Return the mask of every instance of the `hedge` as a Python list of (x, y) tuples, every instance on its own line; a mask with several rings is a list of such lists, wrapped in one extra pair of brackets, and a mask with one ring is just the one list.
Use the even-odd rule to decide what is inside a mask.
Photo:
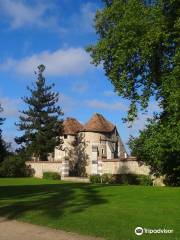
[(150, 177), (150, 176), (143, 175), (131, 174), (104, 174), (101, 176), (97, 174), (98, 175), (91, 175), (90, 178), (90, 182), (93, 183), (98, 183), (113, 184), (138, 185), (152, 185), (152, 181)]
[(61, 175), (57, 172), (43, 172), (43, 179), (54, 180), (61, 180)]

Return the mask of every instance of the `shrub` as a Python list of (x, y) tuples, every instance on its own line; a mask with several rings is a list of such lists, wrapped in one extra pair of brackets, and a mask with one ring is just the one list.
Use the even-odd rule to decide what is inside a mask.
[(108, 174), (106, 173), (101, 176), (102, 182), (103, 183), (105, 183), (108, 184), (106, 183), (111, 184), (116, 183), (116, 175), (114, 174)]
[(98, 175), (91, 175), (90, 178), (90, 182), (93, 183), (99, 183), (112, 184), (116, 184), (133, 185), (142, 185), (146, 186), (148, 185), (152, 185), (152, 181), (150, 177), (149, 176), (133, 174), (104, 174), (101, 176), (97, 174)]
[(61, 180), (61, 175), (57, 172), (43, 172), (43, 179), (54, 180)]
[(117, 183), (131, 185), (143, 185), (147, 186), (148, 185), (152, 185), (152, 181), (150, 177), (150, 176), (143, 175), (131, 174), (118, 174), (120, 175), (115, 175), (115, 182)]
[(116, 182), (122, 184), (133, 185), (137, 185), (138, 183), (137, 179), (137, 175), (133, 174), (120, 174), (118, 177), (116, 174)]
[(101, 180), (101, 176), (98, 174), (94, 174), (96, 175), (90, 175), (90, 182), (93, 183), (101, 183), (102, 181)]
[(137, 175), (137, 179), (138, 185), (150, 186), (153, 185), (153, 182), (151, 178), (149, 177), (151, 176), (141, 175)]
[(110, 179), (112, 175), (113, 174), (103, 174), (101, 177), (102, 183), (109, 183)]
[(0, 176), (3, 177), (28, 177), (33, 175), (33, 170), (30, 166), (26, 166), (24, 159), (23, 159), (18, 155), (11, 155), (7, 157), (6, 158), (1, 164), (0, 169)]

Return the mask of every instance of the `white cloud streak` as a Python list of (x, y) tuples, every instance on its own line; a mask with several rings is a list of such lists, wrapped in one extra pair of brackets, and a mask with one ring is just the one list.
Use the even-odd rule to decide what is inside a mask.
[(20, 0), (19, 1), (15, 0), (0, 0), (1, 18), (5, 18), (7, 19), (11, 29), (17, 29), (23, 27), (35, 27), (43, 27), (47, 28), (52, 27), (58, 28), (58, 21), (57, 17), (53, 16), (50, 16), (46, 17), (47, 12), (50, 11), (53, 5), (52, 4), (48, 4), (45, 2), (38, 2), (34, 5), (32, 6), (27, 3), (27, 2)]
[(0, 70), (15, 72), (16, 73), (26, 75), (32, 75), (34, 70), (36, 70), (38, 65), (43, 63), (46, 67), (47, 75), (57, 76), (64, 75), (77, 74), (82, 74), (92, 67), (90, 63), (90, 57), (85, 51), (83, 48), (70, 48), (68, 49), (59, 49), (56, 51), (52, 52), (48, 51), (44, 51), (40, 53), (27, 57), (17, 60), (12, 58), (6, 59), (6, 61), (1, 64), (0, 65)]

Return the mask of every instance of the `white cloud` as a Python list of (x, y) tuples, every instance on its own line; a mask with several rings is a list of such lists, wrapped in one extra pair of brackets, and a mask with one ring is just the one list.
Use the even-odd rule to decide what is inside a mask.
[(127, 106), (124, 104), (120, 102), (116, 102), (108, 103), (100, 100), (94, 99), (93, 100), (89, 100), (86, 102), (87, 106), (94, 108), (96, 108), (103, 109), (111, 111), (119, 111), (119, 110), (123, 111), (127, 111)]
[(13, 117), (17, 117), (19, 114), (19, 108), (21, 101), (20, 99), (12, 99), (8, 97), (0, 97), (0, 102), (3, 108), (2, 116), (6, 118)]
[(66, 19), (60, 15), (61, 11), (65, 11), (63, 10), (62, 5), (66, 6), (68, 4), (72, 4), (66, 2), (66, 1), (62, 4), (51, 1), (37, 1), (31, 2), (27, 0), (0, 0), (0, 18), (5, 21), (9, 24), (11, 29), (18, 29), (24, 27), (32, 27), (47, 28), (62, 34), (66, 34), (68, 33), (72, 34), (72, 32), (80, 34), (83, 33), (92, 33), (95, 31), (93, 25), (93, 21), (96, 11), (98, 7), (97, 3), (92, 2), (88, 2), (84, 3), (80, 6), (79, 10), (67, 18)]
[(8, 21), (12, 29), (17, 29), (21, 27), (33, 26), (38, 27), (58, 27), (57, 20), (56, 16), (52, 16), (46, 17), (46, 13), (51, 10), (51, 9), (53, 5), (52, 4), (48, 4), (45, 2), (37, 2), (32, 6), (21, 0), (17, 1), (18, 0), (0, 0), (1, 17), (3, 20), (4, 16)]
[(8, 71), (12, 71), (18, 73), (18, 74), (31, 75), (33, 74), (34, 70), (36, 70), (38, 65), (43, 63), (46, 67), (47, 74), (50, 75), (57, 76), (62, 75), (77, 74), (81, 74), (85, 72), (93, 66), (90, 63), (90, 56), (85, 51), (83, 48), (70, 48), (68, 49), (57, 49), (59, 50), (53, 52), (45, 51), (42, 52), (38, 54), (35, 54), (31, 56), (23, 58), (18, 60), (10, 58), (5, 61), (4, 63), (0, 64), (0, 70)]

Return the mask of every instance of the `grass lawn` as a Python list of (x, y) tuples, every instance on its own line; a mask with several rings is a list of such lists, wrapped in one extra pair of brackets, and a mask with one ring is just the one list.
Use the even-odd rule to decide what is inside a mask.
[[(100, 236), (110, 240), (124, 240), (145, 239), (149, 240), (154, 239), (158, 240), (163, 239), (180, 240), (180, 188), (158, 187), (128, 186), (93, 185), (81, 183), (69, 183), (58, 181), (54, 181), (29, 178), (14, 179), (0, 179), (0, 216), (5, 216), (11, 219), (17, 219), (37, 224), (93, 236)], [(145, 234), (141, 236), (135, 236), (134, 229), (138, 226), (155, 229), (159, 228), (174, 229), (174, 234)]]

